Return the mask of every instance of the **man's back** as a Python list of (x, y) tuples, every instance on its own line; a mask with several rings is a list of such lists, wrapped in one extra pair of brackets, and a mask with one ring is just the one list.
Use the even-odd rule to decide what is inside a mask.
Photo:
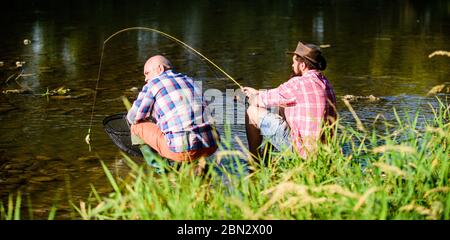
[(136, 114), (136, 118), (143, 120), (151, 117), (151, 118), (165, 135), (171, 150), (175, 152), (197, 149), (205, 147), (211, 147), (211, 145), (216, 145), (211, 124), (203, 116), (204, 105), (203, 105), (201, 88), (190, 78), (183, 74), (177, 73), (172, 70), (167, 70), (157, 77), (148, 81), (148, 82), (143, 88), (140, 94), (144, 95), (142, 102), (148, 101), (148, 107), (139, 107), (140, 102), (137, 99), (136, 108), (133, 104)]
[(150, 87), (156, 99), (152, 113), (152, 117), (155, 119), (157, 124), (164, 133), (171, 132), (189, 131), (199, 126), (207, 124), (203, 121), (202, 108), (202, 95), (200, 87), (196, 85), (194, 81), (185, 75), (168, 70), (158, 78), (155, 79), (150, 82), (151, 87)]

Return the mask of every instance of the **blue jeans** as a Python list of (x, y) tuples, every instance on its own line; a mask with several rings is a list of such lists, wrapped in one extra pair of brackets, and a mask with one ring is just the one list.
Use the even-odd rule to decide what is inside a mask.
[(262, 117), (260, 122), (259, 122), (258, 126), (262, 135), (264, 139), (263, 146), (268, 140), (277, 150), (281, 151), (289, 149), (289, 150), (293, 151), (293, 148), (290, 133), (290, 128), (286, 121), (279, 115), (273, 113), (267, 112), (267, 114)]

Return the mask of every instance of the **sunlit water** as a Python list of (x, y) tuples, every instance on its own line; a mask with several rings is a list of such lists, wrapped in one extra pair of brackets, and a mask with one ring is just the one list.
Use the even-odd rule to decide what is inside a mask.
[[(155, 54), (165, 54), (177, 69), (203, 82), (204, 90), (216, 88), (225, 94), (226, 89), (236, 89), (235, 85), (216, 69), (188, 50), (157, 34), (144, 31), (127, 32), (116, 37), (106, 45), (97, 101), (94, 112), (92, 142), (93, 152), (89, 152), (84, 140), (89, 126), (93, 100), (91, 91), (95, 88), (102, 44), (109, 35), (122, 28), (140, 26), (155, 28), (175, 36), (206, 55), (243, 85), (259, 88), (272, 88), (287, 80), (290, 73), (291, 58), (283, 52), (294, 49), (299, 40), (331, 46), (323, 49), (328, 65), (325, 75), (329, 78), (338, 96), (350, 94), (366, 96), (372, 94), (383, 99), (376, 103), (358, 103), (353, 106), (363, 122), (369, 126), (380, 113), (389, 121), (396, 121), (391, 108), (399, 109), (400, 115), (413, 114), (420, 108), (422, 120), (431, 115), (428, 103), (437, 106), (436, 99), (425, 95), (433, 86), (449, 82), (450, 58), (439, 56), (429, 59), (428, 55), (436, 50), (449, 50), (450, 30), (450, 1), (281, 1), (204, 1), (191, 2), (165, 1), (156, 2), (138, 1), (120, 4), (109, 1), (94, 4), (90, 1), (61, 2), (55, 1), (14, 1), (11, 6), (2, 6), (0, 13), (0, 61), (4, 63), (0, 68), (1, 90), (17, 88), (14, 78), (4, 85), (7, 78), (17, 72), (16, 61), (26, 62), (23, 68), (26, 75), (16, 81), (31, 88), (32, 93), (23, 95), (13, 94), (0, 94), (0, 198), (5, 201), (9, 193), (22, 192), (25, 199), (30, 198), (36, 216), (45, 217), (51, 205), (58, 202), (62, 216), (68, 217), (67, 197), (76, 202), (87, 199), (91, 183), (102, 193), (111, 191), (97, 158), (88, 156), (99, 156), (116, 175), (128, 172), (117, 149), (103, 131), (101, 121), (105, 116), (125, 111), (120, 97), (124, 95), (132, 99), (136, 95), (126, 90), (143, 85), (142, 67), (146, 59)], [(70, 87), (72, 95), (86, 94), (76, 99), (53, 99), (38, 95), (61, 86)], [(353, 123), (353, 117), (339, 100), (338, 109), (344, 123)], [(244, 124), (231, 125), (232, 135), (240, 137), (246, 144)], [(24, 45), (25, 38), (31, 40), (31, 44)]]

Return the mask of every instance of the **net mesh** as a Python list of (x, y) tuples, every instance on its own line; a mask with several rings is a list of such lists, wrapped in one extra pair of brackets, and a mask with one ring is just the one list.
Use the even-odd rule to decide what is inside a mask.
[(133, 156), (143, 156), (139, 148), (139, 145), (132, 145), (130, 131), (130, 127), (126, 119), (126, 113), (117, 114), (110, 116), (106, 117), (103, 121), (104, 129), (115, 145), (120, 149), (125, 152)]

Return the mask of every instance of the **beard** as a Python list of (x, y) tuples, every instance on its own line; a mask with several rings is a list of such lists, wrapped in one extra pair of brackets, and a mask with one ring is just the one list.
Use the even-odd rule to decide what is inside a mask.
[(295, 72), (292, 68), (291, 73), (289, 79), (295, 77), (301, 77), (302, 76), (302, 72), (300, 71), (299, 73), (295, 73)]

